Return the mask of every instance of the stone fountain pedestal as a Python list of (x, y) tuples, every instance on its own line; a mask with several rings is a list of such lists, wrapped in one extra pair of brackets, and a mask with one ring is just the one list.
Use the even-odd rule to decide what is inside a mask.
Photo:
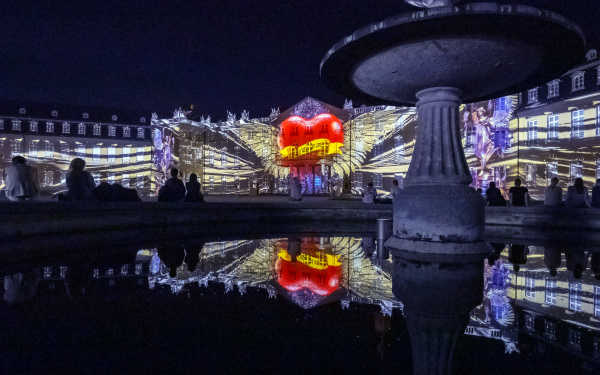
[[(472, 180), (465, 158), (460, 135), (459, 107), (462, 101), (469, 102), (499, 98), (544, 84), (561, 75), (578, 62), (584, 51), (585, 41), (581, 31), (575, 24), (556, 13), (521, 5), (501, 5), (493, 3), (475, 3), (462, 6), (442, 6), (392, 16), (382, 21), (368, 25), (343, 38), (331, 48), (321, 62), (321, 77), (326, 84), (340, 94), (369, 104), (416, 105), (418, 112), (415, 146), (403, 193), (394, 202), (394, 234), (386, 243), (395, 261), (394, 294), (405, 306), (405, 313), (412, 341), (415, 373), (443, 373), (451, 371), (449, 365), (455, 339), (464, 329), (472, 303), (454, 303), (441, 297), (435, 288), (453, 288), (459, 291), (467, 285), (461, 281), (462, 271), (454, 272), (447, 285), (430, 283), (417, 274), (435, 266), (437, 260), (450, 257), (469, 269), (469, 282), (483, 282), (472, 277), (473, 266), (483, 273), (482, 260), (491, 251), (484, 243), (485, 212), (483, 199), (469, 186)], [(426, 296), (438, 306), (438, 313), (431, 312), (423, 301)], [(423, 3), (451, 4), (455, 0), (419, 1)], [(419, 292), (421, 299), (410, 298), (410, 290)], [(407, 272), (411, 273), (410, 283), (405, 282)], [(442, 308), (444, 303), (457, 308)]]

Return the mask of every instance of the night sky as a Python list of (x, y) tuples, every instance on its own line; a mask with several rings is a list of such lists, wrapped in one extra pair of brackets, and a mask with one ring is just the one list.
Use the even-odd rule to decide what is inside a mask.
[[(308, 95), (341, 108), (344, 99), (331, 91), (319, 79), (319, 64), (328, 49), (337, 41), (361, 26), (382, 20), (391, 15), (417, 9), (399, 0), (294, 0), (290, 1), (260, 0), (230, 1), (226, 0), (166, 1), (18, 1), (3, 1), (0, 10), (0, 100), (39, 102), (148, 111), (170, 114), (175, 108), (193, 105), (198, 112), (210, 116), (215, 120), (226, 118), (226, 109), (238, 114), (249, 109), (251, 117), (267, 116), (273, 106), (285, 110)], [(498, 0), (500, 4), (521, 3), (556, 11), (579, 24), (585, 32), (589, 47), (600, 49), (600, 0)]]

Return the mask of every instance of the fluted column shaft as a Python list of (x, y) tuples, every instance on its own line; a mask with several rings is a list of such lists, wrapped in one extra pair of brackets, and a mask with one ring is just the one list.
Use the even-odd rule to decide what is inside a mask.
[(459, 111), (461, 91), (455, 88), (445, 87), (425, 89), (417, 93), (417, 99), (418, 123), (415, 147), (405, 182), (407, 187), (419, 185), (469, 185), (472, 180), (464, 154), (461, 141)]

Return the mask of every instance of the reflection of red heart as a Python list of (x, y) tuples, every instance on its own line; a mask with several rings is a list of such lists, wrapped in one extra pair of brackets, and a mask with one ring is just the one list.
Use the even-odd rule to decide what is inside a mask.
[(276, 262), (276, 268), (278, 275), (278, 281), (280, 285), (291, 292), (307, 288), (319, 295), (324, 296), (328, 295), (338, 289), (339, 284), (342, 274), (342, 270), (341, 266), (330, 266), (325, 269), (315, 269), (298, 261), (294, 263), (284, 259), (280, 258)]
[[(303, 118), (298, 116), (292, 116), (282, 122), (278, 142), (281, 155), (288, 158), (292, 156), (291, 147), (296, 147), (301, 150), (304, 150), (303, 146), (310, 145), (310, 149), (314, 151), (323, 151), (328, 154), (341, 153), (339, 147), (343, 147), (343, 128), (340, 120), (332, 114), (326, 113), (315, 116), (309, 120)], [(326, 150), (319, 150), (320, 146), (327, 146)], [(300, 155), (307, 152), (300, 151), (296, 155)]]

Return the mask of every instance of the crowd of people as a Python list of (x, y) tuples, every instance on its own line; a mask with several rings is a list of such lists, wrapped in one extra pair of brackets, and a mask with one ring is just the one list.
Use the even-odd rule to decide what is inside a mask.
[[(572, 208), (587, 208), (591, 207), (600, 208), (600, 179), (596, 180), (596, 184), (592, 189), (591, 199), (587, 188), (584, 185), (582, 178), (576, 178), (573, 185), (568, 187), (565, 199), (563, 201), (563, 189), (558, 186), (560, 180), (555, 176), (551, 181), (550, 185), (545, 189), (544, 206), (553, 207), (565, 206)], [(514, 186), (509, 189), (509, 198), (507, 202), (501, 192), (496, 186), (494, 182), (490, 182), (489, 187), (486, 191), (485, 197), (487, 206), (506, 206), (507, 204), (511, 206), (528, 206), (531, 204), (529, 194), (527, 187), (522, 186), (522, 181), (518, 177), (514, 182)]]

